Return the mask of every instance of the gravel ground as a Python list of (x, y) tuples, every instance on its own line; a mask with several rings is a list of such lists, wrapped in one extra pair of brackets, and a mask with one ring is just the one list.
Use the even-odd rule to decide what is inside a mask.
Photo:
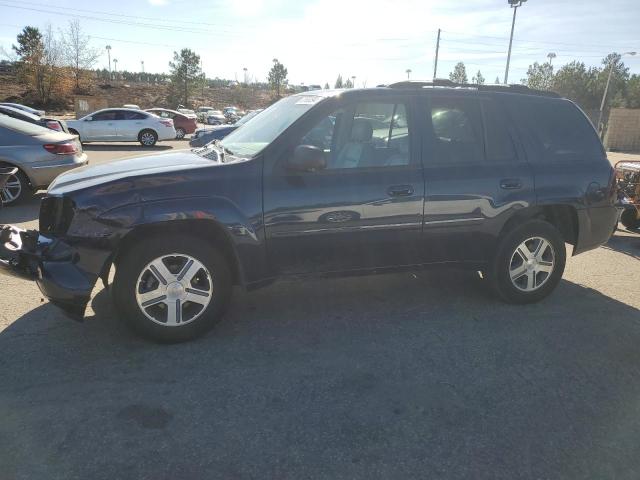
[[(469, 272), (439, 271), (357, 278), (278, 283), (253, 293), (236, 292), (227, 319), (206, 337), (188, 344), (160, 346), (136, 338), (117, 320), (108, 293), (97, 286), (85, 323), (74, 323), (42, 299), (36, 285), (0, 276), (0, 477), (4, 479), (142, 479), (462, 478), (485, 479), (639, 478), (640, 462), (640, 236), (621, 230), (607, 245), (569, 260), (565, 277), (554, 295), (537, 305), (507, 306), (487, 296), (482, 281)], [(36, 199), (25, 206), (2, 210), (0, 222), (34, 226), (38, 205)], [(140, 152), (138, 146), (87, 146), (92, 164)], [(185, 142), (167, 142), (171, 148), (187, 146)]]

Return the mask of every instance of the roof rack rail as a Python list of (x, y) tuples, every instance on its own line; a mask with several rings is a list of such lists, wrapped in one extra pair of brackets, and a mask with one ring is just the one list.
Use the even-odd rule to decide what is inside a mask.
[(397, 82), (387, 85), (388, 88), (413, 88), (436, 87), (443, 87), (460, 88), (475, 89), (480, 91), (507, 92), (549, 97), (560, 98), (561, 96), (555, 92), (532, 89), (523, 84), (482, 84), (456, 83), (448, 79), (435, 79), (431, 81), (408, 80)]

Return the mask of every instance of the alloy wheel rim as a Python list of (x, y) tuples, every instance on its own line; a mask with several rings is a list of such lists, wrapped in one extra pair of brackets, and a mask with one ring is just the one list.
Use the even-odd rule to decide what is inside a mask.
[(207, 308), (213, 298), (213, 285), (212, 276), (202, 262), (186, 254), (172, 253), (155, 259), (145, 266), (138, 278), (135, 288), (135, 296), (138, 307), (147, 318), (157, 324), (167, 327), (179, 327), (190, 323), (197, 319)]
[(176, 131), (177, 135), (175, 136), (179, 139), (182, 139), (185, 135), (185, 131), (182, 129), (177, 129)]
[(152, 133), (146, 132), (147, 133), (143, 133), (141, 137), (142, 142), (146, 145), (150, 145), (154, 143), (154, 137)]
[(519, 290), (525, 292), (532, 292), (537, 290), (543, 286), (551, 276), (555, 267), (555, 253), (553, 247), (549, 241), (541, 237), (532, 237), (525, 240), (517, 246), (511, 257), (509, 268), (509, 276), (513, 285)]
[(5, 185), (0, 191), (0, 198), (3, 204), (8, 204), (16, 200), (20, 196), (22, 189), (22, 185), (20, 179), (15, 175), (10, 175)]

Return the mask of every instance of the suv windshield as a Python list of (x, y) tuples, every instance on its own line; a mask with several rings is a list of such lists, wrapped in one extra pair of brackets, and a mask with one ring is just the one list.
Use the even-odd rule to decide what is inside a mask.
[(227, 152), (234, 155), (245, 157), (253, 157), (279, 136), (287, 128), (325, 97), (310, 95), (303, 96), (290, 96), (279, 101), (265, 110), (241, 128), (236, 130), (225, 138), (221, 143)]

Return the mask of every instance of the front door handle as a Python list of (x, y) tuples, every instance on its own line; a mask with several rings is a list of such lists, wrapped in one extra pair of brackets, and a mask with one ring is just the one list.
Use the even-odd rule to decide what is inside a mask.
[(388, 188), (387, 193), (391, 196), (409, 196), (413, 194), (415, 189), (410, 185), (396, 185)]
[(502, 179), (500, 182), (500, 188), (507, 190), (515, 190), (520, 189), (524, 186), (521, 180), (516, 178), (510, 178), (508, 179)]

